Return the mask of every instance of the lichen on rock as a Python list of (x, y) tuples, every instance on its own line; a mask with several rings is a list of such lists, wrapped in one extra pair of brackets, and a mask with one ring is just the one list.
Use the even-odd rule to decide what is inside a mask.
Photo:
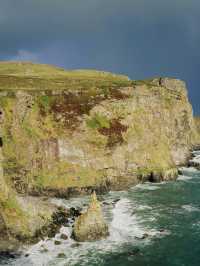
[(196, 128), (197, 130), (198, 137), (197, 137), (199, 140), (200, 143), (200, 117), (195, 117), (194, 119)]
[(107, 237), (109, 234), (108, 227), (104, 220), (101, 208), (100, 203), (97, 199), (96, 194), (94, 191), (91, 197), (91, 202), (87, 211), (78, 217), (77, 218), (74, 225), (74, 229), (72, 235), (72, 237), (77, 241), (81, 241), (79, 242), (86, 241), (91, 241), (101, 239)]

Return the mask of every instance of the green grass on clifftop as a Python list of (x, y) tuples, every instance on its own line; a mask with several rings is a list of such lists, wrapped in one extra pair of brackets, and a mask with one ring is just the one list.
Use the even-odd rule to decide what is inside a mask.
[(85, 88), (93, 86), (97, 87), (110, 86), (128, 86), (131, 82), (127, 76), (123, 75), (116, 75), (109, 72), (100, 71), (92, 70), (67, 70), (49, 65), (39, 64), (34, 64), (30, 62), (0, 62), (0, 90), (6, 90), (4, 89), (15, 90), (20, 89), (49, 90), (66, 89), (81, 88)]

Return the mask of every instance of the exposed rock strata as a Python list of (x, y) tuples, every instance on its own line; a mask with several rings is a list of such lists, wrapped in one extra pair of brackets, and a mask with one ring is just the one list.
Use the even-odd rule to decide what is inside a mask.
[[(194, 119), (197, 131), (200, 136), (200, 117), (195, 117)], [(200, 144), (199, 147), (195, 147), (199, 149), (200, 149)]]

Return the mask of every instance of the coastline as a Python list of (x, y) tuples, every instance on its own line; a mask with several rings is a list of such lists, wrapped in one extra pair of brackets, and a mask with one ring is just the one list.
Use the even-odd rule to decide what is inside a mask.
[[(104, 212), (109, 217), (109, 227), (111, 236), (104, 240), (92, 243), (88, 242), (79, 244), (70, 238), (73, 222), (67, 227), (62, 227), (60, 231), (56, 236), (51, 238), (45, 237), (36, 244), (25, 246), (21, 254), (13, 253), (9, 254), (14, 265), (21, 265), (24, 260), (25, 266), (32, 262), (33, 263), (28, 265), (47, 265), (52, 260), (59, 263), (65, 262), (73, 265), (83, 259), (85, 262), (93, 258), (87, 252), (92, 249), (98, 258), (104, 253), (111, 252), (113, 257), (113, 248), (116, 249), (116, 254), (125, 254), (122, 256), (131, 256), (132, 259), (142, 258), (146, 261), (146, 256), (141, 250), (144, 242), (147, 250), (157, 242), (163, 240), (161, 245), (165, 245), (169, 238), (173, 239), (172, 232), (173, 226), (167, 223), (164, 227), (162, 222), (158, 223), (157, 219), (159, 213), (161, 221), (165, 217), (160, 209), (162, 205), (171, 220), (179, 225), (179, 221), (173, 220), (173, 215), (177, 212), (177, 219), (186, 219), (188, 216), (199, 212), (198, 205), (192, 204), (184, 200), (180, 203), (174, 190), (184, 195), (183, 184), (187, 190), (189, 185), (196, 186), (194, 182), (198, 182), (199, 173), (189, 168), (181, 169), (183, 173), (176, 182), (147, 183), (141, 184), (120, 192), (112, 192), (97, 196), (101, 199)], [(83, 197), (73, 198), (69, 200), (54, 199), (54, 203), (59, 205), (63, 204), (69, 209), (73, 206), (87, 206), (89, 197), (84, 195)], [(128, 242), (132, 248), (123, 249), (123, 244)], [(61, 240), (62, 233), (68, 235), (67, 240)], [(156, 201), (164, 192), (161, 203)], [(112, 212), (114, 216), (110, 217), (107, 211)], [(174, 208), (178, 211), (171, 213), (170, 208), (173, 212)], [(190, 175), (194, 175), (192, 182)], [(172, 198), (168, 199), (169, 192)], [(166, 201), (171, 203), (165, 206)], [(145, 216), (139, 216), (144, 212)], [(133, 201), (129, 200), (133, 197)], [(157, 206), (153, 205), (157, 202)], [(140, 222), (142, 218), (142, 225)], [(83, 256), (82, 259), (79, 255)]]
[[(158, 184), (164, 181), (165, 182), (175, 181), (178, 176), (178, 172), (182, 175), (180, 168), (190, 166), (189, 162), (192, 157), (192, 151), (190, 156), (188, 156), (188, 161), (184, 164), (180, 165), (175, 171), (170, 172), (170, 174), (167, 179), (163, 179), (163, 175), (156, 175), (157, 178), (152, 180), (150, 179), (150, 175), (143, 177), (142, 182), (139, 178), (137, 183), (133, 182), (122, 183), (118, 183), (118, 186), (114, 185), (115, 186), (92, 187), (79, 189), (70, 189), (67, 193), (64, 190), (55, 192), (48, 194), (48, 191), (39, 195), (37, 194), (28, 196), (29, 199), (38, 199), (38, 205), (40, 200), (41, 202), (46, 201), (52, 209), (52, 213), (51, 217), (47, 223), (37, 229), (33, 236), (29, 238), (21, 238), (17, 239), (13, 238), (8, 241), (8, 239), (5, 239), (0, 246), (0, 256), (6, 256), (11, 257), (20, 255), (20, 250), (23, 250), (23, 246), (24, 247), (30, 246), (37, 243), (41, 240), (48, 236), (52, 237), (56, 235), (59, 231), (62, 226), (68, 224), (69, 219), (75, 220), (75, 212), (81, 212), (80, 208), (79, 211), (73, 207), (67, 209), (67, 208), (60, 207), (54, 203), (52, 203), (52, 199), (56, 198), (58, 199), (65, 199), (70, 200), (71, 198), (84, 196), (89, 195), (94, 191), (100, 196), (109, 192), (114, 191), (128, 190), (132, 187), (148, 182)], [(200, 146), (198, 145), (193, 147), (194, 151), (198, 151)], [(173, 176), (172, 172), (176, 172)], [(23, 199), (26, 200), (26, 198)]]

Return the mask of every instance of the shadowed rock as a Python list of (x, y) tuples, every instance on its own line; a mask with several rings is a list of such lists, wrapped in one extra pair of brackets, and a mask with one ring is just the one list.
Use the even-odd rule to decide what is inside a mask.
[(80, 216), (76, 218), (75, 224), (74, 225), (74, 229), (72, 235), (73, 238), (78, 241), (91, 241), (101, 239), (106, 237), (109, 235), (108, 228), (108, 227), (105, 222), (103, 217), (101, 208), (100, 203), (97, 199), (95, 191), (92, 195), (90, 204), (87, 211)]

